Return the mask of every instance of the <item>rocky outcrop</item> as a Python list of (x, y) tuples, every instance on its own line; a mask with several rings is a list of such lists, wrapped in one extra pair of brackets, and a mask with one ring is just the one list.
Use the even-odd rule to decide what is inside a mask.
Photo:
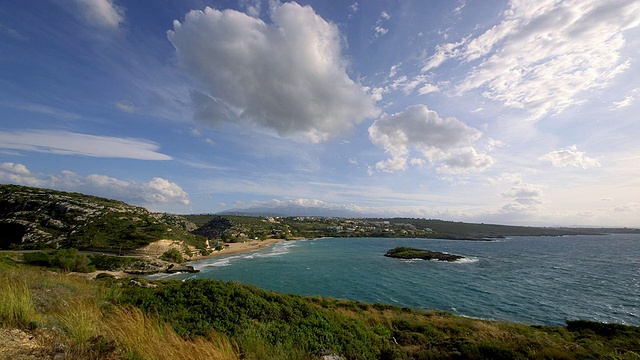
[(182, 242), (187, 241), (204, 249), (205, 239), (190, 234), (197, 226), (181, 216), (162, 213), (153, 213), (144, 208), (129, 205), (124, 202), (76, 193), (13, 185), (0, 185), (0, 249), (14, 249), (67, 248), (111, 250), (116, 252), (127, 251), (139, 248), (159, 239), (168, 238)]
[(396, 248), (388, 250), (384, 256), (395, 258), (406, 259), (414, 259), (433, 260), (450, 262), (454, 262), (465, 258), (462, 256), (446, 253), (434, 251), (418, 249), (406, 247), (396, 247)]
[(194, 268), (193, 266), (177, 264), (172, 264), (167, 267), (167, 269), (163, 272), (171, 274), (180, 272), (193, 273), (197, 273), (200, 271), (195, 269)]
[(157, 260), (159, 261), (145, 262), (144, 266), (137, 265), (136, 268), (126, 269), (122, 270), (126, 273), (132, 275), (149, 275), (161, 273), (173, 274), (178, 273), (198, 273), (199, 271), (192, 266), (180, 264), (164, 262), (165, 261)]

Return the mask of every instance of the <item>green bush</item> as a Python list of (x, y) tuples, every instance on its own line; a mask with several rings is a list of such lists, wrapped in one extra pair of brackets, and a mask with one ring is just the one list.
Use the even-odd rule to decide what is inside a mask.
[[(248, 359), (256, 359), (270, 354), (275, 356), (279, 354), (303, 354), (319, 356), (326, 352), (340, 354), (350, 359), (376, 359), (387, 341), (385, 337), (379, 335), (362, 320), (349, 317), (328, 309), (324, 309), (299, 296), (279, 294), (258, 289), (253, 286), (200, 279), (183, 282), (168, 282), (157, 288), (147, 289), (130, 286), (125, 289), (121, 301), (137, 306), (152, 313), (156, 313), (164, 320), (171, 324), (178, 334), (189, 337), (204, 336), (211, 330), (215, 330), (233, 338)], [(302, 356), (293, 358), (309, 358)]]
[(171, 248), (163, 253), (160, 257), (160, 259), (171, 262), (176, 263), (184, 263), (185, 261), (180, 251), (176, 248)]
[(114, 271), (121, 270), (127, 268), (134, 268), (136, 264), (141, 260), (131, 257), (126, 257), (106, 255), (88, 255), (91, 261), (90, 265), (94, 267), (99, 270), (109, 270)]
[(23, 254), (23, 259), (25, 263), (39, 266), (59, 268), (65, 271), (84, 272), (90, 272), (95, 271), (95, 267), (90, 265), (91, 261), (87, 255), (79, 253), (77, 249), (73, 248), (69, 249), (60, 249), (50, 254), (42, 252), (28, 253)]

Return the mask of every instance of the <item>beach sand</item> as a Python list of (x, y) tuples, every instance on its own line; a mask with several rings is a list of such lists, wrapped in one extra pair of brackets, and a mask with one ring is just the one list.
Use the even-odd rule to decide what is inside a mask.
[[(213, 251), (210, 255), (202, 256), (200, 255), (189, 258), (187, 264), (190, 262), (214, 257), (254, 251), (264, 248), (272, 244), (284, 241), (283, 239), (268, 239), (266, 240), (256, 240), (239, 243), (227, 243), (228, 247), (220, 251)], [(164, 252), (173, 247), (178, 248), (178, 243), (176, 241), (168, 240), (159, 240), (150, 244), (143, 249), (139, 250), (140, 256), (150, 259), (156, 258)], [(99, 273), (107, 273), (118, 278), (125, 278), (134, 276), (121, 271), (96, 271), (91, 273), (72, 273), (70, 274), (90, 279), (94, 279)]]
[(216, 251), (214, 250), (212, 254), (205, 256), (198, 256), (193, 258), (192, 261), (197, 260), (219, 256), (241, 253), (245, 252), (254, 251), (265, 247), (272, 244), (284, 241), (283, 239), (268, 239), (266, 240), (259, 240), (249, 241), (241, 243), (227, 243), (228, 247), (221, 251)]

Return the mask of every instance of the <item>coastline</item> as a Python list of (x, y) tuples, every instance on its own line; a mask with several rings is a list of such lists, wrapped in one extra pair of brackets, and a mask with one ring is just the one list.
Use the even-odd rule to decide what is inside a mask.
[(229, 245), (229, 247), (225, 247), (225, 249), (220, 251), (214, 251), (208, 255), (200, 255), (192, 257), (188, 262), (189, 263), (195, 261), (216, 257), (221, 256), (249, 252), (257, 250), (262, 249), (268, 246), (279, 242), (288, 241), (283, 239), (269, 239), (265, 240), (257, 240), (238, 243), (227, 243), (224, 245)]
[[(185, 265), (201, 260), (223, 256), (256, 251), (267, 247), (273, 244), (285, 241), (293, 241), (307, 239), (300, 237), (301, 238), (283, 239), (277, 239), (257, 240), (235, 243), (226, 243), (227, 247), (223, 250), (219, 251), (214, 251), (208, 255), (198, 255), (189, 257)], [(158, 258), (161, 253), (171, 248), (173, 241), (167, 240), (159, 240), (151, 245), (154, 251), (146, 250), (144, 255), (138, 255), (149, 260)], [(99, 270), (89, 273), (79, 273), (73, 272), (69, 274), (90, 279), (94, 279), (99, 274), (105, 273), (113, 276), (117, 278), (130, 278), (138, 276), (138, 275), (128, 273), (122, 270), (114, 271)]]

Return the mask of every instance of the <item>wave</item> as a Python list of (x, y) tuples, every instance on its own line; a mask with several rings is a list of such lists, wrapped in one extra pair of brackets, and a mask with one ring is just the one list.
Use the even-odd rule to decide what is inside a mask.
[(202, 267), (203, 268), (219, 267), (223, 267), (231, 265), (231, 260), (238, 258), (240, 257), (238, 256), (228, 258), (224, 259), (215, 261), (211, 263), (204, 264)]
[(254, 256), (259, 257), (274, 257), (283, 255), (289, 253), (291, 248), (299, 245), (293, 242), (280, 242), (282, 243), (277, 243), (272, 246), (271, 248), (271, 252), (265, 253), (257, 253), (253, 254)]

